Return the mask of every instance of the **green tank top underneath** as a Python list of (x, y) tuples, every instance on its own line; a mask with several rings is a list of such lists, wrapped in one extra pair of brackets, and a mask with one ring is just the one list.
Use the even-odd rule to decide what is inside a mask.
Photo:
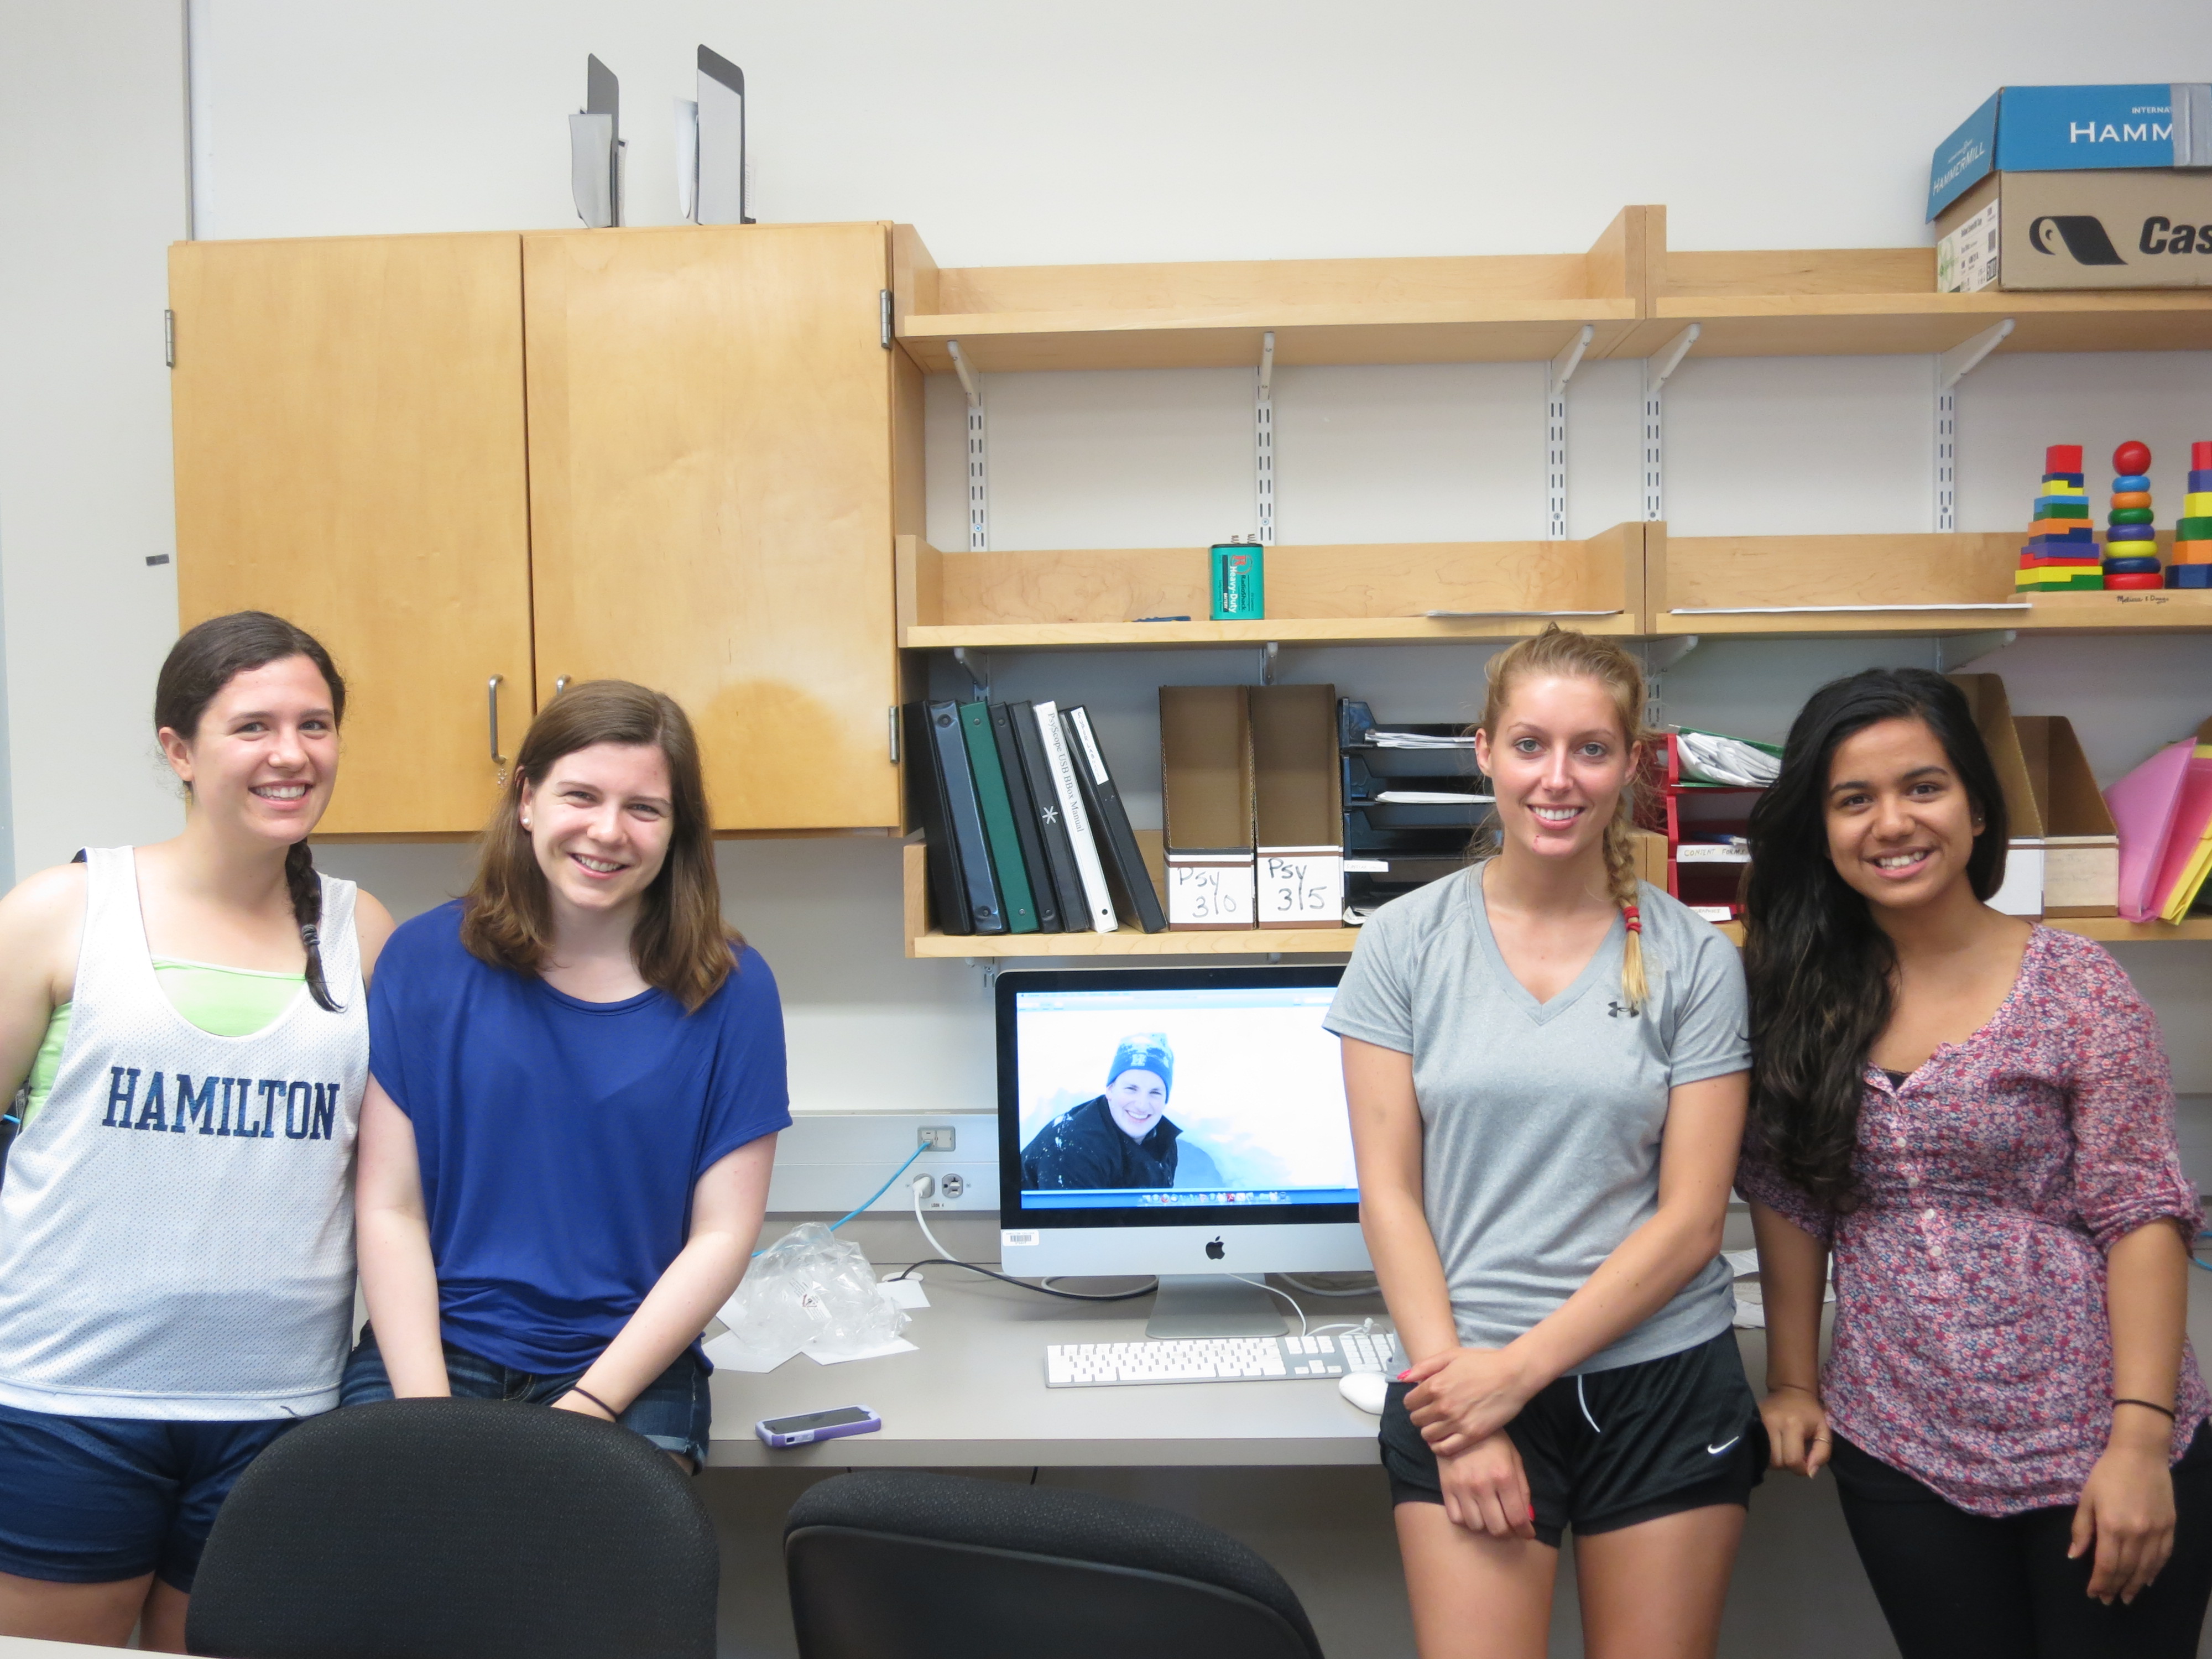
[[(289, 1007), (305, 984), (305, 974), (281, 974), (156, 957), (152, 965), (163, 994), (181, 1016), (201, 1030), (219, 1036), (248, 1036), (270, 1026)], [(66, 1002), (54, 1009), (30, 1073), (24, 1123), (27, 1127), (44, 1105), (59, 1067), (69, 1030), (72, 1005)]]

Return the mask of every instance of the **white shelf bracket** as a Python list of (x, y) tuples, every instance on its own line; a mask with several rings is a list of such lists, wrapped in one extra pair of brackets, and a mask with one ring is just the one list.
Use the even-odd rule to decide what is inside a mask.
[(1654, 522), (1663, 520), (1663, 419), (1662, 387), (1701, 334), (1702, 324), (1692, 323), (1657, 353), (1644, 361), (1644, 502), (1645, 520)]
[(1949, 533), (1955, 530), (1956, 385), (2014, 330), (2014, 319), (2007, 318), (1976, 336), (1936, 356), (1935, 377), (1934, 527), (1938, 533)]
[(1566, 492), (1567, 386), (1594, 336), (1594, 325), (1584, 324), (1577, 337), (1553, 359), (1547, 368), (1546, 388), (1546, 441), (1547, 539), (1561, 539), (1566, 537)]
[(954, 662), (966, 675), (970, 683), (974, 694), (974, 700), (989, 702), (991, 696), (990, 669), (987, 654), (979, 653), (981, 668), (979, 673), (976, 662), (970, 659), (967, 647), (955, 646), (951, 653)]
[(1686, 635), (1646, 641), (1642, 647), (1646, 694), (1644, 714), (1645, 725), (1656, 726), (1664, 725), (1662, 687), (1665, 674), (1700, 645), (1702, 635)]
[(984, 409), (980, 383), (957, 340), (948, 340), (946, 348), (966, 397), (966, 458), (969, 546), (970, 551), (988, 550), (987, 450)]
[(1258, 372), (1255, 410), (1255, 450), (1257, 541), (1263, 547), (1275, 544), (1274, 440), (1272, 396), (1272, 380), (1275, 347), (1275, 331), (1265, 331)]
[(1934, 641), (1935, 667), (1937, 673), (1951, 673), (1972, 662), (2014, 643), (2018, 631), (2011, 629), (1979, 631), (1949, 636), (1939, 636)]

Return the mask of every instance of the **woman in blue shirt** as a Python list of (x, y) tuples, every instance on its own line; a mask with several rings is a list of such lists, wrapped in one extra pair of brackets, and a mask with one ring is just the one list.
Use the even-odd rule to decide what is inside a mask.
[(572, 686), (538, 714), (520, 750), (509, 787), (485, 835), (470, 894), (402, 925), (387, 945), (370, 999), (371, 1075), (362, 1113), (357, 1189), (360, 1270), (371, 1320), (348, 1364), (342, 1403), (447, 1395), (535, 1401), (621, 1422), (694, 1467), (704, 1464), (710, 1409), (699, 1334), (741, 1279), (761, 1223), (777, 1131), (789, 1122), (781, 1004), (767, 963), (722, 923), (705, 791), (690, 723), (672, 699), (623, 681)]

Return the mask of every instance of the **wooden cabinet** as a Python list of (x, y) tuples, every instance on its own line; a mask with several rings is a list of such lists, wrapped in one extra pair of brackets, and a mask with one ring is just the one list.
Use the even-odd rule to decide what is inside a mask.
[(170, 275), (177, 343), (173, 390), (180, 623), (251, 607), (286, 616), (324, 641), (349, 681), (341, 780), (323, 830), (354, 834), (455, 833), (479, 829), (496, 795), (487, 686), (496, 675), (501, 737), (509, 755), (531, 714), (530, 580), (525, 444), (520, 237), (511, 234), (181, 244), (172, 249)]
[(181, 244), (172, 251), (171, 284), (178, 343), (173, 392), (181, 621), (254, 607), (288, 616), (325, 640), (349, 680), (343, 778), (325, 831), (404, 836), (480, 828), (501, 775), (493, 745), (511, 757), (533, 712), (567, 679), (629, 678), (674, 695), (697, 725), (718, 830), (736, 833), (898, 829), (902, 805), (890, 734), (900, 678), (893, 618), (892, 536), (920, 530), (921, 374), (884, 337), (892, 227), (868, 223)]
[[(894, 446), (910, 428), (918, 449), (920, 374), (884, 339), (890, 227), (860, 224), (554, 233), (524, 237), (534, 605), (540, 702), (564, 679), (629, 678), (668, 691), (697, 725), (719, 828), (763, 832), (899, 825), (902, 817), (890, 722), (899, 696), (890, 559), (895, 514)], [(896, 434), (902, 377), (909, 406)]]

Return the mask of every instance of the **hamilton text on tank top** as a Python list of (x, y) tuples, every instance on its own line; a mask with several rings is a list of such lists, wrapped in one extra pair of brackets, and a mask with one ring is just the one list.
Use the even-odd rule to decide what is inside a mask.
[(324, 1011), (303, 988), (285, 1012), (259, 1033), (228, 1038), (198, 1030), (169, 1003), (155, 980), (139, 905), (132, 848), (88, 852), (86, 913), (67, 1041), (47, 1103), (13, 1146), (0, 1187), (0, 1405), (77, 1416), (240, 1421), (314, 1413), (332, 1407), (350, 1332), (354, 1273), (351, 1159), (367, 1073), (368, 1038), (351, 883), (324, 876), (320, 946), (327, 987), (340, 1012)]

